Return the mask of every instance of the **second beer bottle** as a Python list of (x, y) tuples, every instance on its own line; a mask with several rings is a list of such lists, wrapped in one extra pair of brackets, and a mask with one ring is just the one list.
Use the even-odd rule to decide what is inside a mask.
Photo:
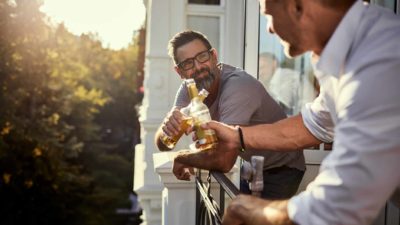
[(191, 126), (193, 122), (193, 118), (190, 115), (190, 109), (192, 105), (192, 101), (195, 97), (202, 102), (208, 95), (208, 91), (204, 89), (200, 91), (200, 93), (199, 94), (194, 80), (192, 79), (186, 79), (185, 82), (189, 97), (191, 99), (191, 103), (187, 106), (183, 108), (179, 109), (182, 114), (182, 120), (178, 134), (171, 136), (169, 136), (164, 133), (160, 136), (160, 139), (163, 143), (166, 146), (170, 149), (173, 149), (185, 131)]
[[(210, 129), (205, 129), (200, 126), (202, 125), (212, 120), (211, 119), (211, 118), (208, 107), (203, 103), (202, 99), (198, 96), (194, 96), (191, 101), (190, 106), (190, 115), (193, 119), (193, 123), (195, 132), (198, 139), (197, 144), (197, 148), (201, 150), (205, 150), (215, 148), (215, 147), (218, 142), (216, 135), (214, 130)], [(193, 87), (197, 90), (196, 86)]]

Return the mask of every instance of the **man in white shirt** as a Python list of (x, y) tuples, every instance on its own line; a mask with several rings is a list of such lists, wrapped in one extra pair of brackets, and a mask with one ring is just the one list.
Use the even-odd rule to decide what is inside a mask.
[(236, 151), (241, 148), (285, 150), (290, 149), (294, 150), (324, 142), (334, 142), (332, 152), (323, 161), (318, 175), (305, 191), (290, 199), (279, 201), (268, 201), (249, 196), (240, 195), (230, 203), (223, 219), (223, 224), (305, 224), (309, 225), (364, 224), (371, 224), (385, 203), (400, 186), (400, 57), (400, 18), (388, 10), (356, 0), (260, 0), (261, 10), (268, 17), (270, 24), (269, 30), (277, 34), (281, 39), (287, 55), (296, 56), (312, 50), (316, 75), (321, 87), (320, 94), (315, 100), (304, 107), (301, 114), (273, 124), (239, 128), (229, 126), (216, 122), (210, 122), (207, 127), (215, 129), (220, 142), (217, 151)]

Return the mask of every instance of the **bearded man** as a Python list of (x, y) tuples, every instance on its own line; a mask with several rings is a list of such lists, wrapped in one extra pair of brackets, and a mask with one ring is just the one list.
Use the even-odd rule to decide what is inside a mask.
[[(190, 78), (194, 79), (199, 90), (205, 89), (210, 93), (204, 102), (209, 108), (212, 119), (232, 125), (246, 126), (267, 123), (273, 123), (287, 117), (278, 104), (273, 100), (259, 81), (241, 69), (222, 63), (218, 63), (217, 52), (203, 34), (195, 31), (184, 31), (175, 35), (169, 42), (169, 53), (175, 64), (175, 70), (183, 80)], [(264, 166), (263, 170), (264, 180), (264, 187), (261, 197), (271, 199), (282, 199), (293, 196), (296, 192), (304, 174), (305, 168), (305, 161), (302, 151), (288, 152), (274, 152), (264, 149), (267, 151), (257, 151), (258, 155), (264, 156)], [(206, 151), (198, 155), (195, 151), (183, 150), (179, 151), (174, 163), (173, 172), (178, 179), (185, 180), (190, 180), (190, 172), (193, 167), (200, 167), (199, 162), (202, 169), (215, 170), (227, 172), (233, 167), (238, 155), (248, 162), (255, 153), (251, 148), (244, 151), (229, 152), (219, 151), (209, 158)], [(168, 113), (156, 134), (155, 143), (161, 151), (171, 150), (159, 140), (163, 132), (169, 136), (178, 134), (183, 115), (179, 110), (191, 103), (188, 94), (184, 81), (177, 92), (173, 108)], [(250, 193), (248, 182), (242, 179), (240, 188), (242, 193)]]

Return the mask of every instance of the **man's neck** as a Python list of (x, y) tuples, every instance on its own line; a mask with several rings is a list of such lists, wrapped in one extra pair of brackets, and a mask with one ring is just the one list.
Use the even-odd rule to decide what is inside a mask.
[[(316, 20), (315, 24), (314, 24), (317, 29), (316, 33), (317, 39), (317, 48), (312, 49), (315, 54), (319, 56), (321, 55), (323, 50), (326, 46), (332, 36), (347, 12), (351, 8), (352, 4), (347, 3), (347, 5), (345, 4), (341, 7), (336, 9), (321, 7), (321, 11), (317, 11), (321, 14), (315, 16), (321, 18), (321, 17), (330, 18), (323, 20)], [(349, 2), (351, 1), (346, 1)]]

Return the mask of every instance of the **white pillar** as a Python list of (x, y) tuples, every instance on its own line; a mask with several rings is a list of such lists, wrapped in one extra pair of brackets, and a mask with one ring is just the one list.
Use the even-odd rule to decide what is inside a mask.
[(172, 35), (183, 29), (185, 0), (145, 0), (147, 14), (146, 35), (146, 49), (144, 91), (144, 98), (140, 110), (141, 136), (141, 144), (136, 146), (135, 153), (135, 160), (134, 189), (138, 194), (140, 204), (143, 209), (143, 225), (161, 225), (161, 196), (163, 188), (156, 173), (155, 174), (152, 154), (158, 152), (154, 144), (154, 137), (156, 130), (170, 108), (173, 102), (174, 96), (180, 82), (179, 76), (175, 74), (172, 62), (167, 54), (167, 45)]
[[(196, 205), (196, 192), (195, 177), (191, 176), (191, 181), (183, 181), (177, 180), (173, 174), (171, 173), (173, 164), (173, 153), (169, 152), (165, 152), (163, 153), (158, 153), (153, 155), (155, 170), (159, 175), (164, 187), (162, 196), (162, 225), (195, 225)], [(211, 193), (215, 201), (219, 204), (220, 196), (220, 186), (215, 179), (211, 179)], [(238, 170), (236, 166), (226, 175), (229, 177), (233, 177), (238, 175)], [(202, 178), (203, 182), (206, 182), (208, 172), (204, 171)], [(230, 199), (230, 198), (226, 195), (225, 200), (226, 206)]]
[(153, 155), (154, 157), (155, 170), (159, 175), (164, 187), (162, 194), (162, 225), (195, 225), (195, 186), (194, 177), (191, 177), (191, 181), (183, 181), (177, 180), (173, 174), (171, 173), (172, 169), (172, 153), (158, 153)]

